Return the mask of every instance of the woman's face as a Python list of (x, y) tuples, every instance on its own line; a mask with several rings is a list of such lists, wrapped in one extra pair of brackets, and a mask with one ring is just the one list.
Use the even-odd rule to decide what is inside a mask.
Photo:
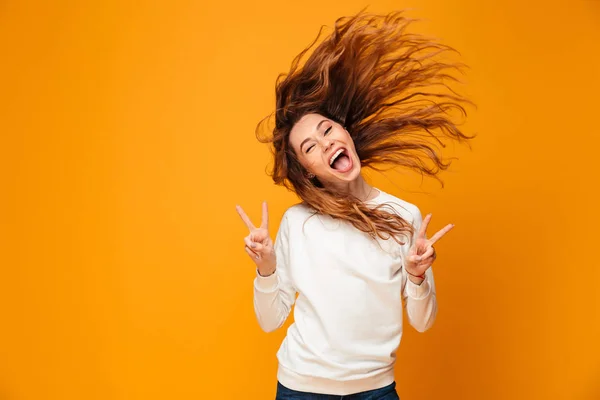
[(335, 187), (356, 180), (360, 175), (361, 165), (354, 146), (354, 142), (347, 131), (339, 124), (318, 114), (306, 114), (296, 123), (290, 132), (289, 141), (303, 167), (310, 173), (314, 174), (324, 186), (331, 185)]

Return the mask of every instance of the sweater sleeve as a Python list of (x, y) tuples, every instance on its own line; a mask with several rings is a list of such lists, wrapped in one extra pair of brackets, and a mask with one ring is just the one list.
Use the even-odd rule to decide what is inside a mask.
[(290, 279), (289, 268), (289, 231), (287, 214), (284, 214), (276, 237), (274, 246), (276, 257), (276, 269), (274, 273), (268, 276), (264, 277), (256, 272), (256, 276), (254, 280), (254, 309), (257, 320), (261, 328), (266, 332), (274, 331), (283, 325), (289, 315), (291, 308), (295, 301), (296, 291)]
[[(419, 286), (410, 280), (406, 271), (402, 267), (403, 281), (404, 283), (402, 297), (407, 313), (409, 323), (419, 332), (423, 332), (429, 329), (435, 320), (437, 313), (437, 305), (435, 285), (432, 268), (428, 269), (425, 274), (425, 279)], [(422, 216), (418, 207), (415, 207), (413, 224), (415, 228), (415, 233), (413, 239), (413, 243), (422, 224)], [(405, 258), (409, 255), (405, 254)]]

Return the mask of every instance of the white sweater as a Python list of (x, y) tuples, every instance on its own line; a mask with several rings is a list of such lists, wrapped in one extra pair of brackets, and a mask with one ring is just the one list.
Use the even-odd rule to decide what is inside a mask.
[[(257, 319), (263, 330), (270, 332), (283, 325), (295, 301), (294, 323), (290, 326), (277, 354), (279, 364), (277, 378), (286, 387), (300, 391), (339, 395), (346, 395), (382, 387), (394, 382), (394, 364), (402, 333), (402, 301), (406, 309), (409, 323), (420, 332), (427, 330), (435, 319), (437, 307), (432, 269), (428, 269), (425, 281), (418, 286), (409, 280), (402, 264), (412, 243), (407, 241), (402, 247), (392, 239), (376, 241), (346, 222), (316, 214), (306, 205), (296, 205), (289, 208), (283, 216), (275, 241), (277, 268), (275, 273), (267, 277), (257, 275), (254, 281), (254, 306)], [(377, 197), (368, 202), (373, 205), (387, 203), (418, 231), (423, 218), (417, 206), (381, 191)]]

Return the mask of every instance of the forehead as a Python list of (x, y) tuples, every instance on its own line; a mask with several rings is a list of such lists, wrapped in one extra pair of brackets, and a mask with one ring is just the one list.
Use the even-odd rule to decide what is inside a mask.
[(293, 147), (297, 149), (305, 138), (309, 136), (315, 132), (316, 127), (319, 122), (326, 118), (321, 115), (312, 113), (305, 115), (293, 126), (289, 137), (290, 143)]

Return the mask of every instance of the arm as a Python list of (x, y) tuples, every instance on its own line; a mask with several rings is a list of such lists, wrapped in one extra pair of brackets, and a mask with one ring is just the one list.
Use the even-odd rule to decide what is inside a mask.
[[(435, 320), (437, 313), (437, 305), (435, 284), (432, 269), (430, 266), (425, 272), (425, 279), (423, 280), (407, 274), (406, 268), (402, 268), (403, 280), (402, 297), (407, 313), (409, 323), (419, 332), (424, 332), (432, 326)], [(412, 244), (416, 245), (420, 234), (425, 234), (422, 231), (422, 216), (418, 207), (415, 207), (413, 224), (415, 229)], [(405, 264), (413, 254), (409, 251), (405, 256)]]
[(254, 308), (257, 320), (261, 328), (266, 332), (271, 332), (281, 327), (289, 315), (291, 308), (295, 301), (296, 291), (289, 278), (289, 251), (288, 228), (287, 216), (284, 215), (277, 234), (274, 246), (276, 261), (276, 267), (274, 272), (267, 276), (263, 276), (257, 268), (255, 280), (254, 281)]
[(409, 324), (420, 332), (424, 332), (432, 326), (435, 320), (437, 313), (437, 303), (433, 273), (431, 268), (425, 272), (426, 279), (419, 285), (410, 280), (408, 275), (403, 268), (403, 279), (404, 283), (403, 292), (403, 299), (407, 312)]

